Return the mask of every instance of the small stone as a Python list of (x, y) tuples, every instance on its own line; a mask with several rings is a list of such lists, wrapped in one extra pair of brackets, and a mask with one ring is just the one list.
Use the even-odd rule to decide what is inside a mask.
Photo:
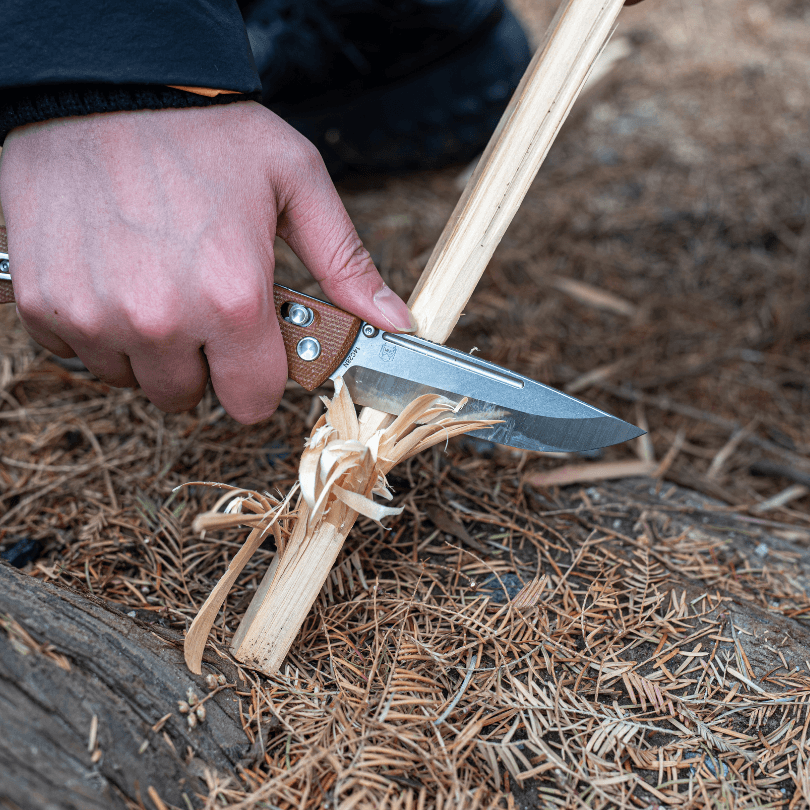
[(16, 568), (21, 568), (38, 558), (42, 552), (43, 546), (40, 542), (29, 538), (25, 538), (18, 541), (8, 549), (0, 552), (0, 559), (7, 561), (9, 564)]

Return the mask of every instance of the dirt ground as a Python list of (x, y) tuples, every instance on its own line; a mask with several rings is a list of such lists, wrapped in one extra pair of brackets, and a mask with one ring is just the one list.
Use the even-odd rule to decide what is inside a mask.
[[(236, 775), (208, 774), (208, 807), (507, 807), (808, 806), (807, 728), (810, 507), (810, 6), (805, 0), (646, 2), (624, 11), (618, 33), (629, 51), (600, 89), (573, 112), (449, 342), (571, 393), (649, 430), (648, 439), (604, 451), (603, 461), (654, 460), (655, 475), (626, 484), (556, 488), (540, 475), (589, 460), (552, 458), (459, 440), (412, 460), (389, 477), (404, 512), (385, 532), (369, 522), (357, 524), (336, 574), (294, 646), (286, 670), (273, 680), (242, 670), (245, 728), (261, 752)], [(312, 397), (290, 387), (276, 417), (265, 425), (242, 428), (223, 414), (210, 390), (193, 413), (164, 416), (137, 392), (112, 390), (83, 372), (66, 369), (30, 343), (9, 307), (0, 308), (0, 552), (12, 553), (31, 575), (90, 592), (183, 633), (245, 536), (243, 530), (198, 537), (190, 524), (217, 496), (200, 486), (172, 491), (188, 481), (214, 481), (286, 494), (295, 479), (297, 458), (315, 414)], [(465, 166), (436, 173), (346, 180), (339, 188), (359, 231), (389, 284), (407, 298), (463, 187)], [(222, 654), (274, 551), (268, 546), (257, 553), (221, 611), (210, 640)], [(279, 243), (277, 281), (307, 292), (316, 291), (289, 250)], [(513, 4), (537, 41), (555, 9), (522, 0)], [(537, 599), (528, 611), (508, 607), (521, 586), (537, 580)]]

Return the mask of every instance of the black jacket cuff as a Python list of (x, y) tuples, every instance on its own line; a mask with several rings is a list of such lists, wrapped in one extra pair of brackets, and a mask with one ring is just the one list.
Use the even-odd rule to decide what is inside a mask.
[(4, 88), (0, 90), (0, 146), (4, 141), (6, 136), (13, 128), (27, 124), (57, 118), (105, 112), (126, 111), (148, 109), (152, 110), (174, 108), (203, 107), (248, 100), (261, 101), (261, 92), (247, 93), (224, 93), (211, 97), (159, 85), (115, 85), (98, 83), (74, 85), (45, 85), (16, 88)]

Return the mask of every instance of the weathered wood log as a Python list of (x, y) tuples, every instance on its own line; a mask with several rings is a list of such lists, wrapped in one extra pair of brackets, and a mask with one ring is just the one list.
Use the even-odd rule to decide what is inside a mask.
[[(446, 226), (409, 301), (420, 336), (442, 344), (450, 335), (496, 248), (523, 199), (612, 30), (624, 0), (564, 0), (550, 25), (545, 39), (526, 72)], [(287, 565), (282, 573), (266, 575), (237, 633), (232, 650), (235, 656), (270, 674), (278, 670), (323, 585), (356, 518), (356, 513), (340, 509), (312, 532), (297, 528), (287, 552), (298, 555), (294, 565)], [(361, 439), (368, 439), (391, 419), (389, 415), (366, 407), (361, 416)]]
[[(202, 777), (205, 767), (221, 774), (234, 774), (238, 762), (248, 756), (252, 748), (240, 721), (238, 702), (231, 689), (225, 689), (206, 702), (207, 718), (193, 730), (177, 708), (191, 686), (201, 699), (208, 693), (203, 678), (190, 675), (183, 661), (181, 637), (172, 631), (134, 619), (96, 599), (28, 577), (5, 564), (0, 564), (0, 806), (12, 808), (104, 810), (127, 807), (127, 800), (155, 808), (151, 794), (173, 807), (201, 806), (195, 794), (206, 794)], [(224, 674), (231, 683), (236, 670), (220, 658), (207, 671)], [(167, 719), (157, 732), (152, 728), (168, 714)]]

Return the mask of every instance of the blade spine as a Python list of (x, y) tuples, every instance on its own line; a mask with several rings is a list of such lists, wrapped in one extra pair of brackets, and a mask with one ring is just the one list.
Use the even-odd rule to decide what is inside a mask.
[(425, 344), (427, 348), (435, 348), (439, 354), (446, 353), (468, 363), (473, 366), (480, 366), (484, 369), (496, 371), (506, 376), (520, 379), (525, 385), (526, 381), (543, 385), (526, 376), (493, 362), (466, 352), (414, 335), (383, 332), (381, 336), (383, 340), (397, 339), (389, 341), (397, 345), (401, 345), (406, 348), (409, 341)]
[[(432, 369), (449, 367), (467, 374), (477, 374), (472, 370), (401, 346), (405, 351), (409, 351), (418, 358), (419, 363), (426, 372), (425, 377), (430, 379), (430, 383), (422, 383), (405, 373), (393, 373), (384, 366), (376, 353), (372, 357), (364, 350), (362, 342), (369, 340), (363, 333), (362, 325), (357, 338), (331, 377), (333, 379), (346, 373), (353, 367), (359, 367), (394, 378), (419, 384), (423, 384), (447, 390), (441, 383), (441, 376), (438, 383)], [(557, 403), (569, 403), (573, 406), (592, 412), (590, 418), (608, 417), (618, 419), (610, 414), (571, 395), (521, 374), (509, 370), (488, 361), (480, 360), (505, 375), (519, 378), (523, 383), (522, 389), (507, 384), (490, 375), (481, 372), (482, 384), (503, 385), (505, 393), (520, 391), (522, 395), (531, 396), (538, 388)], [(487, 398), (473, 397), (480, 401), (499, 407), (504, 407), (529, 413), (525, 408)], [(423, 338), (415, 338), (424, 343), (448, 349), (441, 344), (437, 344)], [(370, 340), (383, 341), (383, 334), (394, 334), (381, 331)], [(459, 396), (474, 396), (461, 390), (449, 393)], [(463, 357), (468, 357), (464, 353), (454, 349), (449, 349)], [(566, 418), (586, 418), (584, 415)], [(546, 416), (546, 414), (535, 413), (536, 416)], [(480, 358), (471, 358), (478, 362)]]

